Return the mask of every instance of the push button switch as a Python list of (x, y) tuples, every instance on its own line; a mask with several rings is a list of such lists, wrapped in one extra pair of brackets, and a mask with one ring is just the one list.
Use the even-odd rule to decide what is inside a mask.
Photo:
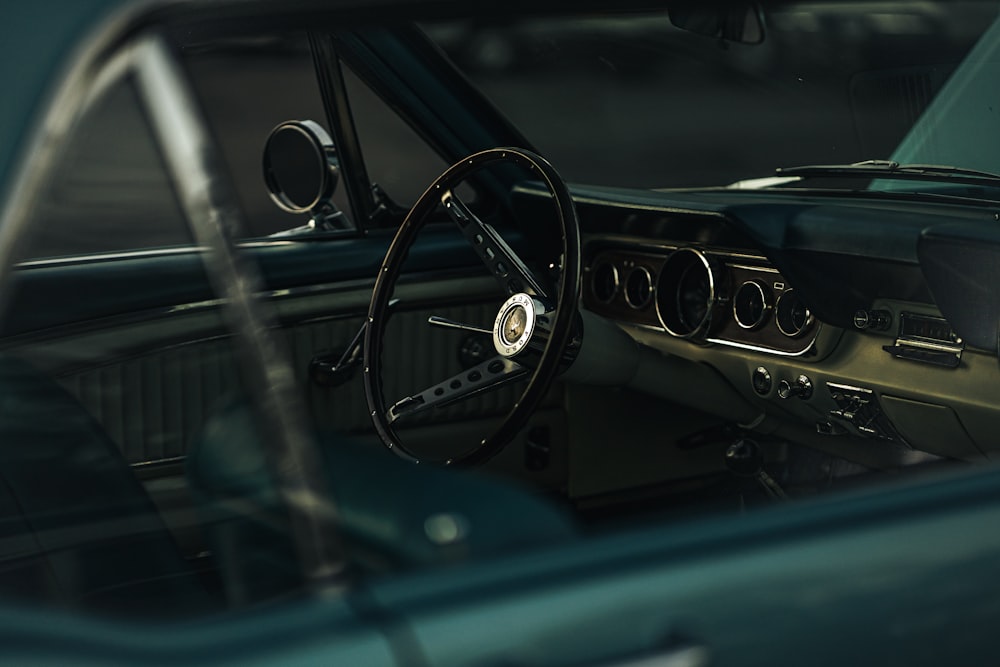
[(765, 396), (769, 394), (773, 386), (773, 381), (770, 373), (764, 366), (759, 366), (753, 371), (751, 379), (753, 388), (756, 393), (761, 396)]

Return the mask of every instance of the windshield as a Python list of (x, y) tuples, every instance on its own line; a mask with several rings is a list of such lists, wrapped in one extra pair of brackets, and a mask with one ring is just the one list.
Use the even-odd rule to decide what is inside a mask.
[[(997, 68), (996, 2), (799, 2), (763, 4), (764, 39), (756, 44), (719, 40), (675, 27), (666, 12), (582, 18), (535, 18), (504, 23), (427, 24), (424, 28), (453, 61), (572, 182), (662, 189), (716, 186), (773, 175), (775, 168), (802, 165), (845, 164), (874, 159), (950, 165), (999, 172), (1000, 162), (985, 132), (995, 132), (989, 118), (996, 112), (984, 83)], [(872, 187), (927, 191), (940, 184), (888, 181), (875, 182)], [(842, 179), (809, 180), (808, 186), (847, 187)]]

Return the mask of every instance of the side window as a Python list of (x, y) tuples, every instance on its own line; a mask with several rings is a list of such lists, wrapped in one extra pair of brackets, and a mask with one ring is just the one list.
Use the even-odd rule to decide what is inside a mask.
[[(83, 117), (67, 141), (67, 151), (49, 182), (29, 238), (21, 248), (20, 260), (28, 260), (191, 245), (192, 239), (153, 134), (131, 81), (117, 82)], [(271, 130), (287, 120), (313, 120), (329, 130), (305, 33), (255, 38), (203, 39), (181, 35), (174, 38), (212, 134), (215, 139), (244, 216), (244, 238), (265, 237), (306, 224), (309, 216), (282, 211), (270, 198), (262, 174), (262, 150)], [(345, 65), (346, 86), (369, 177), (396, 203), (407, 209), (449, 164)], [(335, 193), (334, 204), (355, 222), (343, 182)], [(471, 204), (476, 196), (466, 187), (462, 196)]]
[(34, 214), (34, 220), (20, 250), (21, 259), (88, 254), (148, 247), (190, 244), (191, 237), (162, 158), (132, 82), (126, 79), (115, 83), (89, 110), (72, 132), (61, 160), (52, 173)]
[[(263, 179), (262, 152), (270, 131), (281, 123), (291, 120), (313, 120), (329, 131), (306, 33), (292, 33), (265, 37), (216, 40), (209, 45), (182, 45), (182, 53), (194, 86), (232, 178), (238, 199), (245, 215), (246, 235), (252, 238), (263, 237), (308, 223), (308, 216), (288, 213), (278, 208), (270, 198)], [(344, 186), (342, 182), (334, 195), (334, 204), (353, 221)]]
[[(127, 80), (115, 84), (89, 109), (68, 138), (66, 152), (47, 185), (28, 238), (21, 247), (20, 260), (25, 260), (189, 245), (193, 243), (170, 178), (134, 86)], [(189, 44), (178, 38), (178, 49), (228, 173), (244, 216), (243, 237), (260, 238), (305, 224), (309, 217), (284, 212), (270, 200), (262, 175), (262, 149), (271, 130), (283, 121), (311, 119), (327, 125), (305, 33), (283, 36)], [(343, 186), (339, 187), (334, 203), (352, 219)]]
[(399, 205), (409, 208), (437, 176), (441, 174), (449, 165), (402, 119), (357, 76), (345, 64), (344, 69), (345, 82), (356, 128), (370, 179)]

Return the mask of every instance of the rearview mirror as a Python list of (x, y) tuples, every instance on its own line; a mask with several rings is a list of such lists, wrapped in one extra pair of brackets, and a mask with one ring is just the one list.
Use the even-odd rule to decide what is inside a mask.
[(727, 2), (707, 4), (698, 0), (674, 0), (668, 4), (667, 11), (672, 24), (680, 29), (714, 38), (737, 43), (756, 44), (763, 42), (765, 35), (763, 15), (759, 5), (754, 2)]

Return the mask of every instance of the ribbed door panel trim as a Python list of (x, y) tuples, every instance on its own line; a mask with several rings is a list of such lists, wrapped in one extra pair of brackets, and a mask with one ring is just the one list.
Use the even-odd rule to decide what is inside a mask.
[[(240, 394), (240, 381), (232, 352), (230, 338), (212, 338), (158, 349), (137, 357), (66, 374), (57, 379), (81, 401), (123, 451), (130, 464), (146, 464), (183, 458), (206, 420), (220, 403)], [(489, 303), (396, 313), (390, 322), (385, 355), (387, 401), (392, 402), (448, 378), (460, 370), (458, 349), (466, 334), (433, 328), (426, 323), (431, 314), (473, 324), (491, 326), (497, 304)], [(354, 433), (369, 430), (370, 420), (358, 373), (348, 383), (336, 388), (320, 388), (308, 383), (308, 364), (317, 353), (342, 351), (361, 325), (362, 317), (334, 319), (297, 325), (285, 330), (298, 379), (318, 426)], [(449, 421), (465, 421), (505, 413), (512, 405), (520, 387), (508, 387), (439, 410), (413, 416), (412, 425)]]

